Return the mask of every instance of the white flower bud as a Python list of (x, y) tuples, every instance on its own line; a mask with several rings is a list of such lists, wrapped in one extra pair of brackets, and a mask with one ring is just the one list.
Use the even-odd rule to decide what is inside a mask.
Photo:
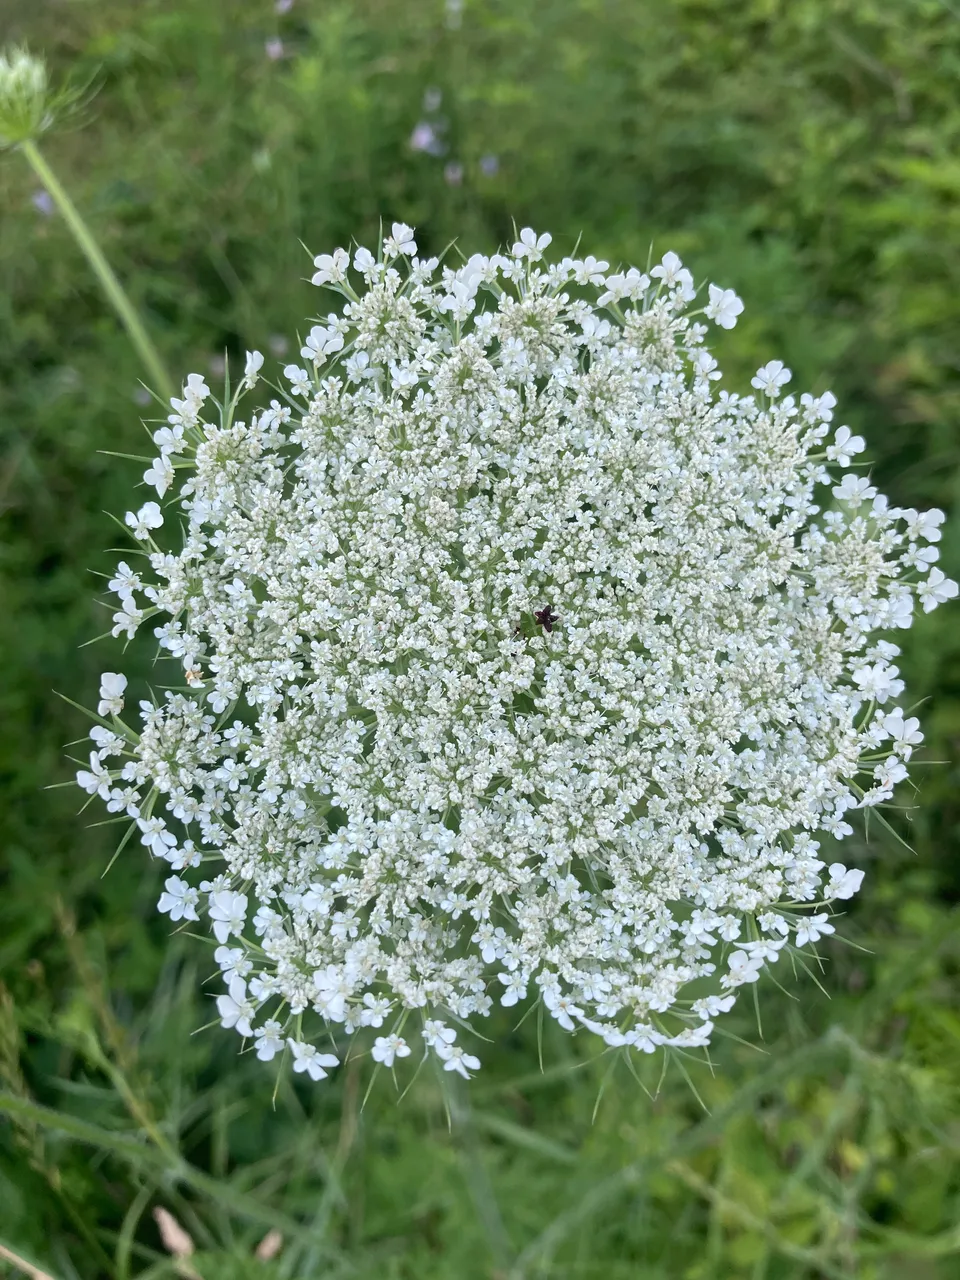
[(36, 136), (50, 125), (52, 119), (45, 63), (21, 47), (12, 47), (0, 53), (0, 148), (15, 146)]

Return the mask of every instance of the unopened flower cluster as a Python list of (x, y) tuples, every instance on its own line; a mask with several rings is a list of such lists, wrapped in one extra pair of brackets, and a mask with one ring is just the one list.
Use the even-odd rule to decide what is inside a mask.
[(22, 47), (13, 46), (0, 50), (0, 148), (14, 146), (42, 131), (48, 124), (48, 83), (45, 64)]
[(225, 984), (218, 1011), (267, 1060), (286, 1052), (296, 1070), (322, 1079), (353, 1032), (388, 1069), (415, 1050), (466, 1076), (480, 1065), (469, 1031), (495, 1008), (536, 1000), (562, 1027), (640, 1052), (707, 1045), (715, 1020), (765, 968), (834, 932), (832, 904), (855, 894), (864, 873), (820, 856), (820, 835), (848, 836), (854, 810), (888, 802), (923, 734), (897, 702), (903, 692), (891, 635), (958, 591), (936, 566), (942, 512), (895, 509), (853, 465), (865, 442), (834, 422), (835, 397), (785, 394), (791, 372), (776, 360), (758, 371), (747, 397), (716, 389), (720, 373), (705, 344), (710, 323), (731, 329), (743, 308), (734, 291), (711, 284), (700, 292), (674, 253), (648, 271), (616, 271), (592, 257), (546, 261), (550, 237), (524, 230), (511, 253), (449, 265), (419, 258), (412, 229), (397, 223), (377, 254), (364, 248), (318, 256), (314, 281), (337, 298), (259, 409), (241, 412), (244, 395), (262, 380), (263, 355), (250, 351), (239, 392), (221, 405), (196, 373), (153, 438), (159, 453), (143, 477), (157, 496), (125, 518), (143, 553), (115, 571), (114, 636), (152, 629), (172, 671), (169, 691), (139, 703), (139, 722), (123, 720), (126, 677), (105, 673), (85, 788), (134, 822), (143, 844), (171, 870), (158, 906), (175, 922), (208, 920)]

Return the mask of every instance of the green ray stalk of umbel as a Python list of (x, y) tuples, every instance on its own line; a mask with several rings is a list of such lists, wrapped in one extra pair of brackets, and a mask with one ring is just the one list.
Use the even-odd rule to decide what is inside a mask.
[(65, 115), (74, 112), (83, 101), (84, 91), (68, 85), (55, 90), (50, 87), (45, 62), (21, 46), (0, 50), (0, 150), (15, 149), (21, 152), (56, 205), (97, 277), (107, 297), (147, 370), (155, 391), (168, 401), (174, 392), (173, 384), (141, 319), (86, 223), (39, 149), (36, 139)]

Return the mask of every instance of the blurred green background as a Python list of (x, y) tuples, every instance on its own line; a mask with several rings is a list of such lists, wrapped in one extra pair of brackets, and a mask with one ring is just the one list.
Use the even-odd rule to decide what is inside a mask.
[[(657, 1064), (613, 1074), (583, 1041), (548, 1033), (540, 1073), (534, 1023), (494, 1022), (481, 1076), (446, 1104), (426, 1072), (400, 1103), (382, 1076), (368, 1099), (362, 1065), (309, 1089), (237, 1052), (236, 1034), (211, 1028), (210, 959), (203, 942), (170, 939), (154, 908), (162, 872), (131, 845), (104, 878), (117, 830), (78, 818), (78, 792), (43, 789), (72, 775), (64, 744), (85, 734), (84, 722), (54, 691), (88, 704), (117, 646), (79, 647), (106, 627), (94, 573), (112, 568), (116, 526), (143, 468), (97, 451), (143, 452), (141, 369), (78, 250), (19, 155), (0, 155), (0, 506), (3, 510), (0, 963), (0, 1274), (20, 1274), (4, 1249), (59, 1278), (162, 1276), (464, 1280), (483, 1277), (940, 1280), (960, 1276), (960, 1000), (958, 994), (960, 614), (947, 606), (895, 639), (927, 732), (914, 810), (893, 817), (912, 852), (878, 827), (843, 850), (869, 876), (816, 982), (761, 987), (762, 1036), (746, 1008), (706, 1065), (659, 1079)], [(757, 365), (781, 356), (801, 389), (836, 391), (844, 419), (867, 437), (877, 479), (898, 503), (955, 508), (960, 479), (960, 7), (946, 0), (356, 0), (2, 0), (0, 35), (46, 53), (57, 73), (97, 74), (101, 88), (84, 121), (42, 144), (143, 313), (176, 379), (193, 369), (217, 379), (223, 355), (255, 346), (282, 358), (318, 302), (306, 253), (376, 239), (380, 219), (414, 223), (422, 250), (491, 250), (512, 236), (513, 221), (553, 232), (556, 247), (638, 264), (673, 247), (696, 273), (737, 289), (748, 310), (717, 348), (730, 385), (743, 390)], [(190, 1261), (170, 1258), (152, 1214), (171, 1211), (196, 1244)], [(954, 519), (941, 543), (944, 570), (960, 570), (960, 524)], [(271, 1227), (284, 1237), (272, 1260), (253, 1253)]]

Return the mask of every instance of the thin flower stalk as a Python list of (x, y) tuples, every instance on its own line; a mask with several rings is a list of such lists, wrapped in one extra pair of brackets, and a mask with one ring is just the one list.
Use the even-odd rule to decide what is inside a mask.
[(86, 223), (65, 189), (33, 140), (29, 138), (20, 144), (19, 149), (55, 203), (71, 233), (87, 260), (143, 364), (153, 389), (167, 402), (173, 394), (173, 383), (141, 318)]

